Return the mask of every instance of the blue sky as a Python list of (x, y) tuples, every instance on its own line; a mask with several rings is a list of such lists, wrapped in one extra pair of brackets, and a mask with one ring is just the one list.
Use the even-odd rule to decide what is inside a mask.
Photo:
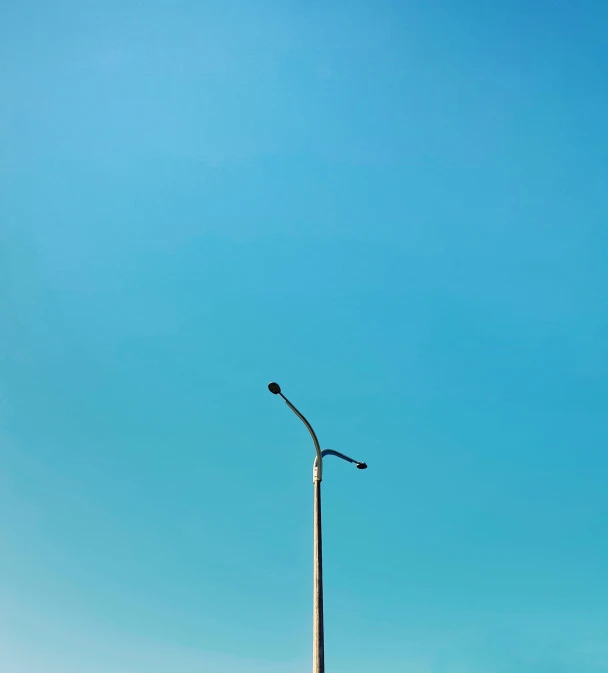
[(311, 599), (312, 445), (304, 427), (265, 387), (274, 379), (313, 422), (323, 446), (351, 454), (371, 465), (366, 473), (329, 458), (324, 476), (327, 668), (335, 673), (602, 673), (608, 671), (607, 413), (608, 353), (608, 94), (606, 88), (608, 8), (603, 2), (331, 2), (41, 1), (4, 4), (0, 17), (0, 349), (0, 669), (16, 673), (292, 673), (310, 669)]

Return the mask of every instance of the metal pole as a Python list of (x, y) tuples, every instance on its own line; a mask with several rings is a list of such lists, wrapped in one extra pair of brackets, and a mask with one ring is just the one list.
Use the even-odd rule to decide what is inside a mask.
[(367, 464), (353, 459), (339, 452), (329, 449), (321, 450), (316, 434), (307, 419), (301, 413), (283, 394), (280, 387), (275, 381), (268, 385), (270, 392), (281, 397), (306, 426), (313, 440), (316, 452), (316, 456), (313, 467), (314, 502), (313, 525), (313, 643), (313, 673), (324, 673), (324, 632), (322, 542), (321, 488), (323, 461), (323, 457), (327, 455), (333, 455), (353, 464), (359, 469), (367, 469)]
[(325, 669), (324, 662), (324, 624), (323, 601), (323, 577), (322, 554), (322, 526), (321, 503), (321, 482), (317, 478), (314, 482), (314, 532), (313, 553), (314, 557), (313, 582), (313, 673), (324, 673)]

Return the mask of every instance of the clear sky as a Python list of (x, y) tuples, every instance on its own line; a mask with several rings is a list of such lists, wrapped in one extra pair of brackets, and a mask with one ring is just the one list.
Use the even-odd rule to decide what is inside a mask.
[(275, 379), (314, 424), (322, 444), (370, 463), (367, 473), (328, 458), (324, 476), (327, 670), (336, 673), (597, 673), (608, 672), (608, 455), (608, 6), (604, 1), (479, 1), (111, 0), (3, 2), (0, 25), (0, 670), (7, 673), (297, 673), (310, 670), (312, 579), (312, 444), (304, 427), (265, 386)]

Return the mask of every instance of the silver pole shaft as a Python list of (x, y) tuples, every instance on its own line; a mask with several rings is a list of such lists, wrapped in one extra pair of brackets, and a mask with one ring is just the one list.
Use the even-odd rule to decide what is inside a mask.
[(323, 607), (322, 542), (321, 492), (321, 483), (318, 479), (314, 481), (314, 542), (313, 547), (314, 551), (313, 594), (313, 673), (325, 673), (324, 658), (324, 630)]

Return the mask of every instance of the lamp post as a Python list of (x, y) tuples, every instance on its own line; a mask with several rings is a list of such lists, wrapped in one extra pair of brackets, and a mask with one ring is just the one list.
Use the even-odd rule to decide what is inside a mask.
[(314, 504), (313, 530), (314, 528), (313, 547), (313, 664), (312, 673), (325, 673), (324, 658), (323, 588), (322, 541), (321, 488), (323, 461), (323, 457), (327, 455), (335, 456), (355, 465), (359, 469), (367, 469), (367, 463), (357, 461), (339, 452), (327, 449), (321, 450), (317, 437), (311, 425), (303, 415), (282, 393), (279, 384), (273, 382), (268, 385), (270, 392), (281, 397), (304, 424), (312, 437), (316, 452), (313, 468)]

